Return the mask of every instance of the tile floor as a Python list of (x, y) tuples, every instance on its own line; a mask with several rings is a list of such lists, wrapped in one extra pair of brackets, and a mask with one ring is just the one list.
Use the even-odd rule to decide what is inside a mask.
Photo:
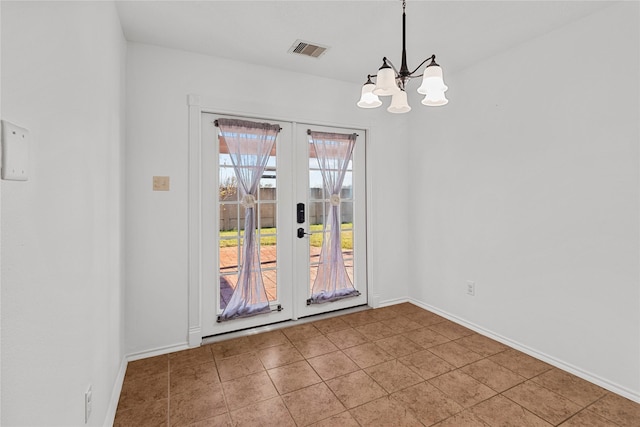
[(198, 348), (132, 362), (128, 366), (115, 420), (115, 426), (308, 426), (434, 426), (445, 427), (484, 426), (544, 426), (559, 425), (570, 427), (640, 426), (640, 405), (408, 303), (355, 313), (203, 346)]

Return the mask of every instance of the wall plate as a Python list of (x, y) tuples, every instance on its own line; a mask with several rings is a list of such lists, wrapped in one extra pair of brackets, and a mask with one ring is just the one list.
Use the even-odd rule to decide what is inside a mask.
[(26, 181), (28, 177), (29, 145), (29, 131), (12, 123), (2, 120), (2, 136), (1, 134), (2, 148), (1, 178), (5, 180)]

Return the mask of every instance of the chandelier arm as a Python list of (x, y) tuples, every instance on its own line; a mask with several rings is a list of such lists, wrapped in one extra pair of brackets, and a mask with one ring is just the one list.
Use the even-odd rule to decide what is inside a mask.
[(432, 56), (426, 59), (415, 68), (409, 75), (412, 77), (421, 77), (419, 76), (413, 76), (414, 73), (428, 61), (430, 60), (435, 61), (435, 54), (432, 55)]

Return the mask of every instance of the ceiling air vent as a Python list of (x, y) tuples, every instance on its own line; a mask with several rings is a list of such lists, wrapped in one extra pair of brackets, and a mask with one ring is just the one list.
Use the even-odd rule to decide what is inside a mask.
[(299, 40), (297, 40), (291, 47), (288, 52), (293, 54), (297, 54), (317, 58), (324, 54), (328, 48), (328, 47)]

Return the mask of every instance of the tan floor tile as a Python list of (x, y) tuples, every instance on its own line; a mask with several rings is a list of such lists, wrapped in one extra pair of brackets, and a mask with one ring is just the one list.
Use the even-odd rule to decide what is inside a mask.
[(450, 339), (428, 328), (422, 328), (416, 330), (405, 333), (404, 335), (411, 340), (424, 348), (428, 348), (449, 342)]
[(562, 427), (617, 427), (618, 425), (598, 415), (591, 411), (587, 410), (583, 410), (569, 419), (560, 425)]
[(220, 383), (215, 363), (215, 362), (206, 363), (194, 366), (188, 366), (171, 371), (169, 378), (170, 380), (170, 391), (172, 395), (189, 391), (190, 389), (197, 388), (211, 384)]
[(210, 345), (211, 350), (214, 355), (216, 361), (218, 361), (226, 358), (253, 351), (254, 349), (249, 340), (248, 337), (242, 337), (218, 342)]
[(120, 396), (119, 401), (118, 409), (125, 410), (134, 408), (150, 401), (164, 399), (168, 398), (169, 377), (168, 372), (164, 373), (136, 378), (125, 377)]
[(491, 426), (475, 415), (469, 410), (466, 410), (434, 425), (434, 427), (491, 427)]
[(506, 368), (488, 359), (483, 359), (461, 368), (461, 371), (467, 374), (498, 392), (502, 392), (522, 382), (526, 381), (526, 378), (521, 376)]
[(589, 405), (605, 395), (607, 391), (593, 384), (567, 372), (554, 368), (536, 377), (532, 378), (532, 381), (537, 383), (548, 389), (565, 397), (583, 407)]
[(479, 354), (484, 357), (487, 357), (503, 351), (507, 350), (509, 347), (489, 338), (476, 333), (473, 334), (454, 341), (457, 343)]
[(385, 320), (384, 324), (388, 327), (395, 333), (404, 333), (419, 329), (423, 327), (422, 325), (416, 322), (411, 320), (407, 317), (403, 316), (398, 316), (393, 318)]
[(369, 340), (373, 341), (393, 335), (395, 334), (389, 327), (385, 326), (385, 322), (377, 322), (355, 327), (355, 329), (363, 335)]
[(425, 310), (421, 310), (417, 312), (410, 315), (405, 315), (409, 318), (425, 327), (437, 324), (448, 320), (434, 313), (429, 312)]
[(528, 381), (504, 392), (503, 395), (554, 425), (561, 423), (582, 409), (580, 406), (561, 396), (535, 383)]
[(113, 426), (115, 427), (148, 426), (168, 426), (168, 398), (167, 399), (148, 401), (134, 409), (121, 409), (119, 405)]
[(220, 384), (213, 384), (204, 388), (194, 389), (187, 392), (174, 395), (171, 395), (169, 406), (170, 412), (170, 422), (172, 426), (176, 425), (185, 426), (193, 423), (197, 421), (205, 420), (227, 412), (223, 393)]
[(370, 376), (389, 393), (392, 393), (423, 381), (421, 377), (412, 371), (397, 360), (394, 359), (365, 369), (365, 372)]
[(640, 425), (640, 404), (634, 402), (623, 397), (610, 393), (587, 408), (604, 418), (605, 418), (624, 427), (636, 426)]
[(495, 395), (496, 392), (470, 376), (458, 370), (456, 370), (432, 379), (429, 382), (463, 407), (467, 408), (474, 405)]
[[(114, 426), (183, 425), (198, 427), (241, 425), (308, 425), (346, 427), (360, 425), (372, 426), (433, 425), (440, 427), (487, 426), (540, 427), (558, 423), (568, 427), (640, 426), (640, 405), (623, 398), (412, 304), (406, 303), (321, 320), (292, 327), (225, 341), (129, 363), (116, 415)], [(494, 391), (504, 395), (491, 396)]]
[(222, 360), (217, 363), (219, 373), (221, 381), (227, 381), (245, 376), (257, 372), (264, 370), (264, 368), (258, 356), (254, 353), (245, 353), (239, 355), (227, 358)]
[(404, 303), (392, 305), (398, 314), (407, 316), (426, 313), (427, 314), (431, 314), (431, 313), (409, 302)]
[(424, 350), (398, 359), (399, 361), (426, 380), (438, 376), (454, 369), (453, 366), (427, 350)]
[(327, 386), (323, 382), (315, 385), (286, 394), (282, 396), (285, 403), (295, 421), (299, 425), (307, 425), (324, 419), (340, 413), (344, 411), (344, 407)]
[(361, 368), (367, 368), (392, 359), (393, 357), (387, 353), (374, 343), (368, 343), (344, 349), (343, 352), (357, 364)]
[(501, 395), (497, 395), (471, 408), (470, 411), (475, 415), (492, 426), (534, 427), (550, 427), (550, 424), (522, 407)]
[(321, 382), (321, 379), (312, 368), (307, 361), (301, 361), (272, 369), (267, 371), (276, 388), (280, 394), (283, 394)]
[(414, 416), (388, 397), (383, 397), (379, 399), (360, 406), (349, 411), (361, 426), (374, 427), (421, 427), (422, 425)]
[(198, 421), (190, 425), (189, 427), (232, 427), (233, 425), (229, 413), (225, 413), (204, 420)]
[(272, 347), (271, 347), (258, 351), (258, 356), (266, 369), (270, 369), (304, 359), (298, 350), (290, 344)]
[(420, 421), (426, 425), (430, 425), (443, 420), (461, 411), (462, 407), (439, 390), (427, 382), (423, 382), (413, 386), (392, 394), (392, 398), (398, 402), (407, 409)]
[(201, 420), (189, 425), (189, 427), (231, 427), (233, 426), (232, 422), (228, 413), (224, 413), (204, 420)]
[(307, 361), (324, 381), (328, 380), (335, 377), (356, 371), (360, 369), (348, 356), (341, 351), (334, 352), (308, 359)]
[(250, 426), (261, 427), (271, 426), (276, 427), (284, 427), (288, 426), (295, 427), (296, 425), (280, 396), (274, 398), (262, 401), (232, 412), (231, 415), (234, 425), (252, 427)]
[(222, 384), (229, 408), (232, 411), (237, 409), (278, 395), (277, 391), (265, 370), (254, 374), (229, 381)]
[(309, 358), (317, 356), (338, 350), (336, 346), (323, 335), (320, 335), (306, 340), (296, 341), (295, 340), (294, 344), (299, 351), (305, 358)]
[(470, 335), (474, 334), (475, 332), (463, 326), (450, 321), (445, 321), (430, 326), (429, 328), (440, 334), (445, 336), (450, 339), (454, 340)]
[(552, 366), (514, 349), (510, 349), (492, 356), (489, 359), (524, 377), (529, 378), (542, 374), (552, 368)]
[(329, 333), (326, 336), (329, 340), (335, 344), (339, 349), (343, 349), (351, 347), (362, 344), (368, 342), (367, 338), (359, 332), (354, 329), (350, 327), (349, 328)]
[(351, 412), (346, 411), (339, 414), (310, 425), (310, 427), (360, 427), (360, 426), (350, 413)]
[(450, 342), (427, 349), (454, 366), (459, 367), (472, 363), (482, 358), (480, 355), (454, 342)]
[(167, 355), (162, 355), (154, 357), (128, 362), (126, 372), (126, 378), (131, 379), (135, 379), (147, 376), (160, 374), (168, 372), (169, 367), (168, 363), (169, 359)]
[(333, 317), (313, 322), (314, 327), (316, 327), (321, 333), (326, 334), (349, 328), (350, 328), (349, 324), (342, 319), (342, 317)]
[(281, 330), (287, 338), (293, 342), (298, 341), (305, 340), (321, 335), (321, 333), (312, 323), (307, 323), (296, 326), (285, 328)]
[(386, 306), (388, 307), (379, 308), (368, 311), (370, 317), (376, 321), (387, 321), (395, 318), (400, 315), (396, 309), (391, 306)]
[(358, 312), (342, 316), (342, 318), (349, 326), (354, 327), (361, 326), (369, 323), (378, 322), (369, 312), (372, 310), (366, 310)]
[(346, 408), (353, 408), (386, 395), (385, 390), (381, 387), (370, 377), (362, 370), (357, 371), (343, 376), (341, 376), (326, 382), (328, 386), (343, 404)]
[(286, 336), (279, 330), (264, 332), (259, 334), (251, 335), (248, 338), (250, 345), (255, 349), (262, 349), (281, 345), (285, 345), (290, 343)]
[(209, 363), (214, 361), (214, 359), (211, 347), (210, 345), (203, 346), (169, 354), (169, 362), (170, 370), (180, 369), (186, 367), (196, 366), (200, 364)]
[(402, 335), (395, 335), (375, 341), (378, 346), (394, 357), (401, 357), (424, 350), (424, 348)]

